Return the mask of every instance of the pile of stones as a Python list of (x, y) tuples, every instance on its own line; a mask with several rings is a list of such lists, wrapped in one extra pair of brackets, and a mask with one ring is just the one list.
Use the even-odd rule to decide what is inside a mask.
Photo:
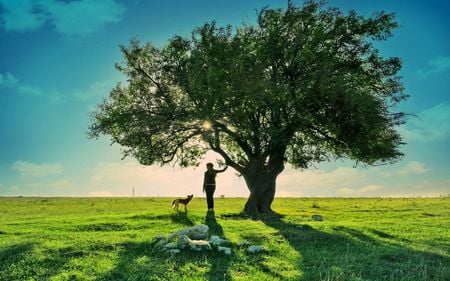
[[(214, 235), (210, 237), (209, 234), (209, 227), (203, 223), (195, 226), (181, 229), (165, 236), (163, 235), (159, 235), (154, 238), (153, 243), (155, 247), (171, 255), (175, 255), (184, 250), (201, 251), (210, 251), (215, 250), (226, 255), (231, 255), (232, 242), (228, 240)], [(239, 247), (247, 247), (247, 252), (252, 253), (259, 253), (267, 250), (262, 245), (250, 245), (249, 241), (243, 240), (236, 245)]]

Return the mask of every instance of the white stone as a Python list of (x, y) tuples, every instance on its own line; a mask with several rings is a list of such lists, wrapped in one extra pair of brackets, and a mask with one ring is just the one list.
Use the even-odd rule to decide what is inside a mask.
[(320, 215), (316, 215), (318, 214), (312, 216), (312, 220), (317, 221), (323, 221), (323, 217)]
[(200, 224), (192, 227), (182, 229), (169, 234), (168, 239), (171, 240), (175, 238), (180, 236), (185, 235), (191, 239), (199, 240), (206, 239), (208, 238), (209, 234), (209, 228), (208, 226), (204, 224)]
[(165, 252), (172, 255), (175, 255), (181, 252), (180, 251), (179, 249), (170, 249)]
[(155, 245), (157, 247), (162, 247), (168, 243), (170, 242), (165, 238), (164, 238), (162, 239), (161, 239), (158, 241), (157, 242)]
[(211, 246), (209, 242), (204, 240), (191, 240), (189, 244), (192, 251), (193, 250), (197, 251), (208, 250), (212, 250)]
[(236, 245), (239, 247), (247, 246), (250, 245), (250, 242), (246, 241), (248, 240), (244, 240), (240, 242)]
[(222, 252), (226, 255), (231, 255), (231, 248), (227, 247), (218, 246), (218, 251), (221, 252)]
[(181, 235), (178, 239), (178, 247), (179, 249), (183, 249), (187, 247), (190, 244), (191, 240), (188, 236), (184, 235)]
[(267, 250), (263, 247), (265, 246), (259, 245), (252, 245), (247, 248), (247, 252), (252, 253), (257, 253), (266, 251)]
[(153, 239), (158, 241), (162, 239), (166, 239), (166, 236), (162, 235), (158, 235), (154, 237), (155, 238)]
[(171, 242), (166, 244), (162, 247), (165, 249), (174, 249), (178, 248), (178, 244), (175, 242)]
[(219, 246), (225, 244), (229, 244), (230, 242), (229, 240), (220, 238), (219, 236), (211, 236), (211, 238), (209, 240), (210, 244), (214, 246)]

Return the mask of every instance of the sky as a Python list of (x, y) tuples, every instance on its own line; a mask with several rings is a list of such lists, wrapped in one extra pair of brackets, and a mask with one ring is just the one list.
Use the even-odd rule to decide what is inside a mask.
[[(112, 144), (106, 136), (92, 141), (86, 135), (92, 113), (116, 83), (125, 79), (114, 68), (115, 63), (122, 61), (119, 45), (127, 45), (132, 37), (161, 47), (175, 34), (187, 36), (196, 27), (215, 19), (220, 26), (230, 24), (236, 27), (244, 23), (254, 23), (257, 10), (267, 5), (272, 8), (286, 7), (287, 1), (229, 0), (225, 1), (201, 0), (184, 1), (166, 0), (100, 0), (59, 1), (55, 0), (0, 0), (0, 196), (131, 196), (134, 187), (136, 196), (182, 196), (189, 194), (201, 197), (204, 163), (216, 160), (217, 156), (209, 152), (199, 168), (143, 166), (130, 157), (122, 160), (121, 147)], [(407, 143), (402, 149), (405, 155), (402, 160), (392, 165), (377, 167), (355, 167), (353, 162), (343, 160), (319, 164), (315, 169), (295, 170), (289, 167), (278, 177), (276, 196), (337, 196), (354, 197), (377, 196), (440, 196), (450, 194), (450, 37), (447, 30), (450, 25), (450, 1), (378, 0), (330, 0), (328, 5), (337, 7), (346, 12), (353, 9), (362, 15), (369, 16), (378, 11), (394, 12), (400, 25), (391, 38), (376, 45), (384, 57), (400, 57), (403, 62), (401, 73), (406, 92), (411, 97), (398, 106), (398, 110), (413, 114), (405, 125), (398, 128)], [(218, 176), (216, 195), (248, 197), (248, 191), (243, 179), (231, 169)], [(293, 1), (301, 5), (302, 1)]]

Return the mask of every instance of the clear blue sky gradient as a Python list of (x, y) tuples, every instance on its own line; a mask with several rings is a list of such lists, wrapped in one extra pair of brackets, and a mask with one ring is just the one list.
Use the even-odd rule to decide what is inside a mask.
[[(121, 161), (120, 147), (109, 146), (109, 139), (88, 140), (86, 134), (92, 110), (105, 98), (115, 83), (124, 79), (114, 68), (114, 64), (122, 60), (118, 45), (126, 45), (132, 37), (161, 46), (175, 34), (188, 36), (194, 28), (215, 19), (219, 25), (239, 26), (242, 22), (254, 23), (257, 10), (267, 5), (271, 7), (285, 7), (288, 1), (182, 1), (106, 0), (102, 1), (0, 0), (0, 196), (32, 195), (57, 196), (127, 195), (131, 186), (136, 186), (138, 195), (174, 195), (188, 193), (192, 188), (199, 195), (203, 168), (187, 170), (151, 168), (143, 169), (131, 159)], [(402, 74), (406, 92), (412, 96), (398, 108), (418, 116), (399, 129), (408, 143), (402, 148), (406, 155), (403, 160), (391, 166), (376, 168), (352, 168), (352, 163), (345, 161), (321, 164), (317, 170), (303, 171), (286, 170), (278, 185), (278, 196), (435, 196), (450, 193), (450, 37), (448, 31), (450, 24), (450, 1), (367, 1), (335, 0), (328, 3), (345, 11), (352, 9), (365, 16), (381, 10), (395, 13), (400, 26), (388, 40), (377, 44), (383, 55), (400, 57), (403, 62)], [(245, 185), (231, 171), (222, 176), (223, 194), (231, 196), (246, 196)], [(182, 182), (187, 176), (193, 179), (190, 185)], [(174, 183), (183, 185), (178, 190)], [(123, 174), (121, 178), (113, 173)]]

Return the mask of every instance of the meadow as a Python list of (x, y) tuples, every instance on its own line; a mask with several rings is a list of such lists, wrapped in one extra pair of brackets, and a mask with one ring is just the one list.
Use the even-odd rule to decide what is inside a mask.
[[(170, 207), (171, 198), (0, 198), (0, 280), (259, 280), (409, 280), (413, 281), (450, 280), (450, 197), (437, 198), (370, 198), (276, 198), (273, 207), (277, 214), (256, 221), (248, 219), (240, 213), (245, 202), (243, 198), (217, 198), (215, 215), (207, 215), (205, 198), (194, 198), (186, 212), (175, 213)], [(232, 254), (227, 256), (217, 252), (194, 252), (186, 251), (174, 256), (161, 252), (153, 246), (152, 239), (156, 236), (201, 223), (209, 225), (211, 233), (233, 241)], [(257, 254), (250, 254), (235, 245), (244, 239), (254, 244), (263, 245), (268, 252)], [(310, 218), (314, 214), (322, 215), (325, 221), (314, 221)]]

